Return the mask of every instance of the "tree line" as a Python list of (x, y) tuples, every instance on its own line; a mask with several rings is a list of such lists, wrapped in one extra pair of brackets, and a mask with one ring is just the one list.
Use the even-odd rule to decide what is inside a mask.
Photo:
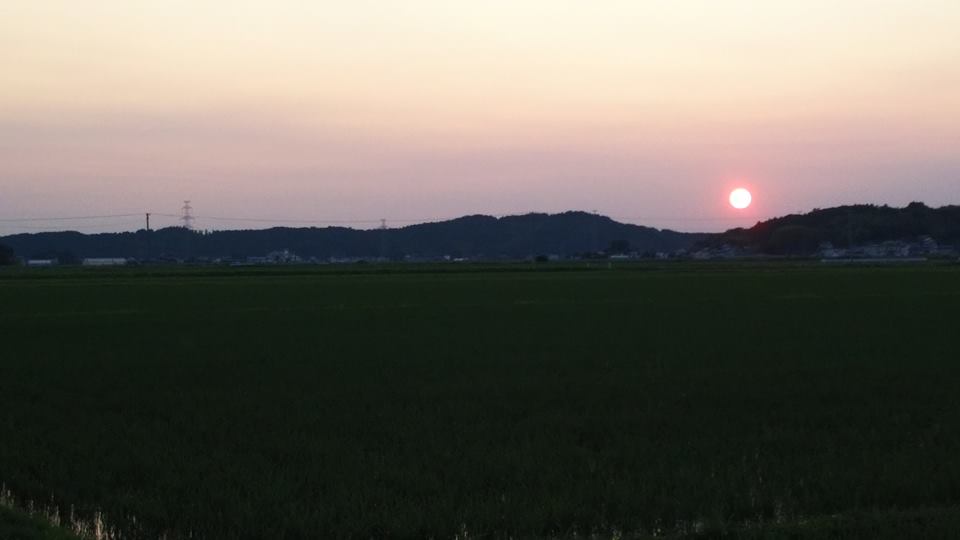
[(960, 246), (960, 206), (948, 206), (933, 208), (917, 201), (901, 208), (872, 205), (854, 205), (814, 210), (806, 214), (789, 215), (761, 222), (750, 228), (737, 228), (708, 238), (702, 245), (709, 247), (728, 245), (759, 253), (782, 255), (808, 255), (814, 253), (826, 244), (841, 248), (849, 248), (890, 241), (914, 242), (924, 237), (929, 237), (941, 244)]

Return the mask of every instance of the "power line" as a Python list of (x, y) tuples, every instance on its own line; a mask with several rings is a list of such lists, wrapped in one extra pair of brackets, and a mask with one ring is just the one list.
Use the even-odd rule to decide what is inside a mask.
[(53, 226), (22, 225), (18, 225), (16, 229), (23, 230), (27, 230), (41, 232), (66, 232), (82, 230), (90, 230), (108, 228), (127, 227), (142, 224), (139, 220), (135, 221), (128, 221), (108, 223), (89, 224), (81, 225), (67, 225), (68, 228)]
[[(357, 224), (369, 224), (378, 223), (382, 220), (321, 220), (299, 219), (279, 219), (257, 218), (225, 217), (221, 216), (195, 216), (195, 219), (215, 221), (231, 221), (250, 222), (273, 223), (296, 223), (307, 224), (311, 223), (318, 224), (334, 223)], [(391, 221), (398, 221), (396, 220), (388, 220)]]
[(35, 222), (40, 221), (62, 221), (83, 220), (104, 219), (119, 218), (138, 217), (143, 214), (138, 213), (136, 214), (116, 214), (108, 215), (86, 216), (56, 217), (43, 217), (21, 218), (6, 218), (0, 219), (0, 222), (7, 223)]
[[(195, 215), (194, 219), (198, 220), (270, 223), (318, 224), (383, 224), (383, 222), (392, 223), (425, 223), (452, 220), (465, 216), (451, 216), (408, 219), (392, 218), (366, 219), (300, 219), (278, 218), (257, 218), (222, 216), (217, 216)], [(178, 217), (173, 215), (153, 213), (157, 216)], [(510, 214), (496, 214), (492, 217), (504, 217)]]
[[(208, 221), (273, 224), (328, 225), (379, 225), (382, 229), (387, 223), (402, 224), (428, 223), (456, 219), (463, 216), (449, 217), (434, 217), (410, 219), (309, 219), (265, 218), (230, 216), (197, 216), (192, 213), (193, 209), (189, 201), (185, 201), (181, 214), (174, 214), (151, 212), (146, 213), (150, 217), (177, 219), (187, 228), (191, 230), (196, 221)], [(727, 216), (689, 217), (663, 216), (635, 216), (611, 215), (607, 217), (621, 221), (644, 222), (650, 223), (657, 222), (704, 223), (715, 222), (736, 222), (753, 221), (740, 217)], [(0, 218), (0, 223), (9, 224), (21, 224), (44, 222), (60, 222), (131, 218), (144, 218), (144, 213), (131, 213), (127, 214), (104, 214), (100, 215)], [(126, 223), (107, 223), (86, 225), (82, 228), (110, 227)], [(497, 219), (517, 214), (490, 214)], [(39, 229), (48, 227), (32, 227), (25, 225), (20, 225), (21, 228)], [(79, 224), (70, 227), (80, 228)]]

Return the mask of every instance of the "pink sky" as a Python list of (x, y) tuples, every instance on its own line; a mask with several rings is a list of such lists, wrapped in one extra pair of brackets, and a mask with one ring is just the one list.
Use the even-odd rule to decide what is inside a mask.
[[(932, 205), (960, 204), (960, 5), (952, 1), (748, 2), (583, 2), (559, 0), (502, 1), (414, 0), (407, 2), (163, 2), (34, 0), (0, 7), (0, 209), (0, 219), (142, 213), (176, 214), (184, 199), (192, 200), (202, 228), (263, 227), (270, 223), (202, 220), (203, 216), (330, 221), (388, 219), (397, 225), (475, 213), (500, 215), (534, 211), (595, 210), (624, 221), (683, 230), (720, 230), (785, 213), (856, 202), (902, 205), (918, 199)], [(86, 231), (134, 229), (141, 223), (136, 217), (70, 222), (67, 227)], [(728, 208), (727, 193), (740, 184), (752, 189), (756, 204), (742, 213)], [(0, 234), (64, 227), (63, 222), (0, 222)], [(156, 225), (175, 223), (158, 215)]]

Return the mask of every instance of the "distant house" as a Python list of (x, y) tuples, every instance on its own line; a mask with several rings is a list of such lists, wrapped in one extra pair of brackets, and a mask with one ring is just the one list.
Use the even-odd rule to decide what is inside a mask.
[(299, 256), (287, 249), (271, 252), (267, 256), (268, 261), (274, 264), (297, 264), (302, 262), (302, 260)]
[(829, 259), (835, 259), (847, 257), (848, 253), (846, 249), (837, 248), (830, 242), (822, 242), (819, 247), (819, 254), (822, 258)]
[(922, 236), (919, 240), (922, 247), (923, 252), (926, 254), (935, 254), (940, 251), (940, 247), (938, 243), (935, 239), (930, 236)]
[(704, 248), (693, 253), (692, 256), (695, 260), (731, 259), (744, 255), (740, 250), (733, 246), (728, 244), (725, 244), (716, 248)]
[(256, 256), (247, 257), (246, 264), (255, 265), (271, 265), (294, 264), (298, 264), (303, 262), (303, 259), (289, 250), (274, 251), (262, 257)]
[(57, 261), (53, 259), (30, 259), (25, 262), (28, 267), (50, 267), (55, 266)]
[(128, 259), (124, 258), (85, 258), (82, 262), (83, 266), (99, 267), (114, 266), (123, 266), (128, 264)]

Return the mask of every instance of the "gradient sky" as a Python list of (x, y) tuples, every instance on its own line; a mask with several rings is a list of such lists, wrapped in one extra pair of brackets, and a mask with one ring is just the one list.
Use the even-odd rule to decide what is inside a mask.
[[(531, 211), (595, 210), (625, 221), (683, 230), (719, 230), (779, 214), (854, 202), (902, 205), (918, 199), (932, 205), (960, 203), (960, 5), (957, 0), (864, 1), (566, 0), (272, 0), (10, 0), (0, 2), (0, 219), (151, 212), (176, 214), (184, 199), (191, 199), (198, 216), (318, 220), (432, 220), (472, 213), (507, 214)], [(70, 222), (0, 222), (0, 234), (46, 229), (117, 230), (137, 228), (136, 217)], [(727, 193), (739, 184), (752, 188), (756, 204), (744, 213), (728, 208)], [(269, 223), (199, 219), (202, 228), (262, 227)], [(156, 225), (173, 224), (172, 218), (157, 217)]]

